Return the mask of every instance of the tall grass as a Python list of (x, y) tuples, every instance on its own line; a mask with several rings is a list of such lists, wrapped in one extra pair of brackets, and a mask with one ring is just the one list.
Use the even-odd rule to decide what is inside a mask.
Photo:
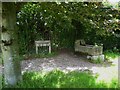
[(39, 72), (25, 72), (23, 76), (23, 81), (14, 87), (17, 88), (116, 88), (118, 87), (118, 83), (117, 80), (110, 81), (112, 82), (108, 84), (109, 83), (101, 82), (96, 82), (97, 76), (93, 76), (92, 73), (88, 72), (79, 72), (75, 71), (67, 73), (61, 72), (63, 71), (56, 70), (52, 71), (48, 73), (44, 74)]
[(104, 54), (106, 58), (107, 59), (113, 58), (111, 59), (113, 59), (119, 56), (120, 56), (120, 52), (116, 52), (111, 50), (108, 50), (104, 52)]

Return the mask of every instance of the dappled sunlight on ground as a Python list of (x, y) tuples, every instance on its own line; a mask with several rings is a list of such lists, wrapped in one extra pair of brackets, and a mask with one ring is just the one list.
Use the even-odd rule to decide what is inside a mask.
[(92, 67), (92, 69), (90, 69), (94, 72), (92, 73), (97, 73), (98, 75), (98, 79), (97, 80), (98, 82), (103, 80), (108, 83), (111, 82), (112, 79), (114, 78), (118, 79), (118, 58), (117, 58), (113, 60), (113, 65), (109, 67)]
[(113, 62), (109, 64), (106, 63), (102, 64), (95, 64), (91, 63), (85, 58), (73, 55), (65, 54), (66, 53), (62, 54), (61, 54), (55, 57), (49, 58), (41, 58), (33, 60), (29, 60), (25, 61), (22, 62), (22, 72), (31, 71), (46, 72), (53, 71), (51, 70), (57, 69), (62, 70), (62, 71), (67, 73), (68, 72), (77, 70), (78, 71), (90, 71), (94, 74), (92, 75), (98, 75), (97, 82), (99, 82), (103, 80), (104, 81), (108, 83), (114, 78), (118, 79), (118, 58), (117, 58), (113, 60), (109, 60)]

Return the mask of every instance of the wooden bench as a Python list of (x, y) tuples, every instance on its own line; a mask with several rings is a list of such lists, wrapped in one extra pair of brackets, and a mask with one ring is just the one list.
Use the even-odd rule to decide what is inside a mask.
[(75, 45), (75, 51), (76, 51), (88, 54), (89, 55), (101, 55), (103, 52), (103, 47), (102, 46), (88, 45), (85, 44), (85, 41), (81, 40), (76, 40)]
[(36, 54), (38, 54), (38, 47), (47, 46), (49, 47), (49, 53), (51, 53), (51, 45), (50, 40), (47, 40), (43, 41), (35, 41), (36, 50)]
[(98, 59), (99, 58), (103, 61), (104, 61), (103, 48), (102, 46), (90, 45), (86, 45), (84, 40), (76, 40), (75, 43), (75, 52), (80, 52), (88, 54), (87, 57), (93, 59)]

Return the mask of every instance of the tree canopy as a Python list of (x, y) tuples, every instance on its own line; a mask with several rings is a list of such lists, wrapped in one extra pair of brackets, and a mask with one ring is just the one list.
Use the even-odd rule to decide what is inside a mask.
[[(24, 49), (28, 47), (33, 47), (29, 45), (35, 41), (33, 40), (44, 39), (52, 39), (52, 45), (56, 47), (74, 47), (74, 40), (76, 39), (83, 38), (89, 43), (94, 44), (95, 42), (99, 44), (106, 42), (108, 39), (104, 40), (101, 39), (105, 38), (104, 39), (109, 37), (109, 38), (111, 41), (114, 36), (116, 38), (115, 34), (117, 30), (119, 32), (118, 24), (120, 24), (119, 21), (120, 17), (119, 15), (119, 11), (118, 4), (114, 7), (110, 5), (103, 2), (29, 2), (18, 12), (17, 17), (17, 23), (20, 29), (20, 35), (21, 39), (20, 39), (23, 44), (22, 43)], [(116, 42), (114, 43), (117, 43), (118, 39), (114, 39), (112, 40)], [(108, 40), (108, 44), (104, 45), (106, 46), (111, 42), (109, 41)], [(110, 45), (113, 47), (116, 45), (114, 44), (115, 45)], [(111, 36), (113, 37), (111, 39), (110, 35)], [(27, 38), (22, 38), (25, 37)]]

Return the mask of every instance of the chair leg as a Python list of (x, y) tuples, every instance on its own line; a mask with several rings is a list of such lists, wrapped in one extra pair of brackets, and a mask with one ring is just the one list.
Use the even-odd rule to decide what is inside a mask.
[(49, 53), (51, 53), (51, 46), (49, 46)]
[(36, 45), (36, 54), (38, 54), (38, 47)]

